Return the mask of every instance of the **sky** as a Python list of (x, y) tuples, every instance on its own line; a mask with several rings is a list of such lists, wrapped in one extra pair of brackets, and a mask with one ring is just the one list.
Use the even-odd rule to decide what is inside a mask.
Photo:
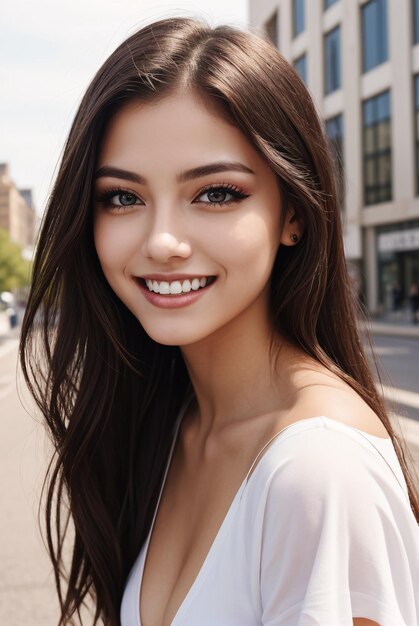
[(37, 214), (42, 214), (57, 168), (65, 140), (82, 95), (96, 71), (118, 44), (140, 27), (154, 20), (175, 15), (204, 17), (212, 26), (222, 22), (246, 28), (248, 11), (247, 0), (203, 0), (197, 1), (177, 0), (37, 0), (16, 0), (2, 4), (0, 17), (0, 162), (8, 162), (11, 177), (18, 188), (32, 188)]

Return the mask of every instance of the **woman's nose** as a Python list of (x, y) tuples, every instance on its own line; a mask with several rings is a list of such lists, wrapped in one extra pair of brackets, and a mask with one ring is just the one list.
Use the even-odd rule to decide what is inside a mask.
[(168, 224), (167, 220), (156, 220), (142, 246), (142, 252), (145, 257), (150, 258), (158, 262), (163, 263), (169, 261), (172, 257), (187, 258), (191, 255), (191, 247), (189, 243), (175, 231), (175, 229)]

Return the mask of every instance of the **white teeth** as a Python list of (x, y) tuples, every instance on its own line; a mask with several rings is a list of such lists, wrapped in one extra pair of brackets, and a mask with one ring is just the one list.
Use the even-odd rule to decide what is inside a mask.
[(169, 282), (163, 282), (165, 281), (161, 282), (160, 282), (158, 286), (158, 293), (165, 295), (170, 293), (170, 289)]
[(177, 281), (170, 282), (164, 281), (160, 282), (156, 280), (149, 279), (145, 280), (147, 286), (150, 291), (164, 295), (172, 294), (173, 295), (190, 292), (191, 290), (195, 291), (206, 286), (209, 279), (205, 277), (193, 278), (192, 280), (186, 279), (181, 282)]
[(180, 282), (179, 281), (175, 281), (175, 282), (170, 283), (170, 294), (178, 294), (182, 292), (182, 287)]

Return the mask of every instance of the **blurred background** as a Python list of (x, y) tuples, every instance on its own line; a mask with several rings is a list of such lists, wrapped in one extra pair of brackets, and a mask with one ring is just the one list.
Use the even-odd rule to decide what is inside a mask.
[(368, 313), (375, 352), (384, 381), (383, 392), (393, 408), (395, 425), (404, 435), (413, 459), (419, 469), (419, 0), (202, 0), (198, 2), (126, 0), (39, 0), (35, 2), (17, 0), (3, 5), (0, 14), (0, 243), (0, 624), (10, 626), (55, 626), (57, 611), (50, 566), (37, 527), (37, 506), (48, 455), (47, 444), (30, 398), (17, 371), (17, 349), (20, 325), (24, 311), (37, 233), (71, 122), (86, 87), (102, 62), (123, 39), (148, 22), (173, 15), (202, 17), (212, 24), (225, 23), (258, 30), (271, 40), (298, 71), (311, 92), (329, 138), (339, 174), (339, 192), (347, 260), (353, 287)]

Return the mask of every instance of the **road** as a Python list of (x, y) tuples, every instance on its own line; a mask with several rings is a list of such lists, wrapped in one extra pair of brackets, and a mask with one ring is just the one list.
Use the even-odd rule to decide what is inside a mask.
[[(48, 454), (42, 427), (31, 416), (36, 414), (32, 401), (20, 380), (18, 384), (19, 396), (16, 389), (17, 331), (15, 337), (0, 345), (0, 555), (0, 626), (56, 626), (57, 606), (50, 565), (38, 531), (37, 516), (37, 506)], [(419, 395), (418, 391), (419, 369), (419, 340), (387, 337), (375, 337), (374, 342), (377, 355), (380, 360), (381, 371), (387, 370), (397, 390), (397, 413), (410, 416), (419, 422)], [(419, 468), (419, 443), (414, 453)], [(385, 384), (389, 388), (390, 382), (385, 378)], [(400, 392), (408, 392), (407, 396)]]
[[(390, 336), (374, 335), (373, 340), (373, 346), (379, 374), (389, 409), (393, 412), (396, 417), (395, 428), (411, 441), (410, 451), (419, 473), (419, 338), (407, 338)], [(371, 358), (371, 352), (367, 348), (367, 352)]]
[[(375, 336), (373, 339), (374, 347), (374, 351), (379, 362), (379, 368), (383, 383), (387, 386), (392, 386), (398, 389), (402, 389), (419, 395), (419, 339), (385, 336)], [(399, 403), (398, 408), (402, 411), (407, 410), (408, 416), (419, 422), (419, 402), (415, 406), (413, 401), (411, 406)]]

